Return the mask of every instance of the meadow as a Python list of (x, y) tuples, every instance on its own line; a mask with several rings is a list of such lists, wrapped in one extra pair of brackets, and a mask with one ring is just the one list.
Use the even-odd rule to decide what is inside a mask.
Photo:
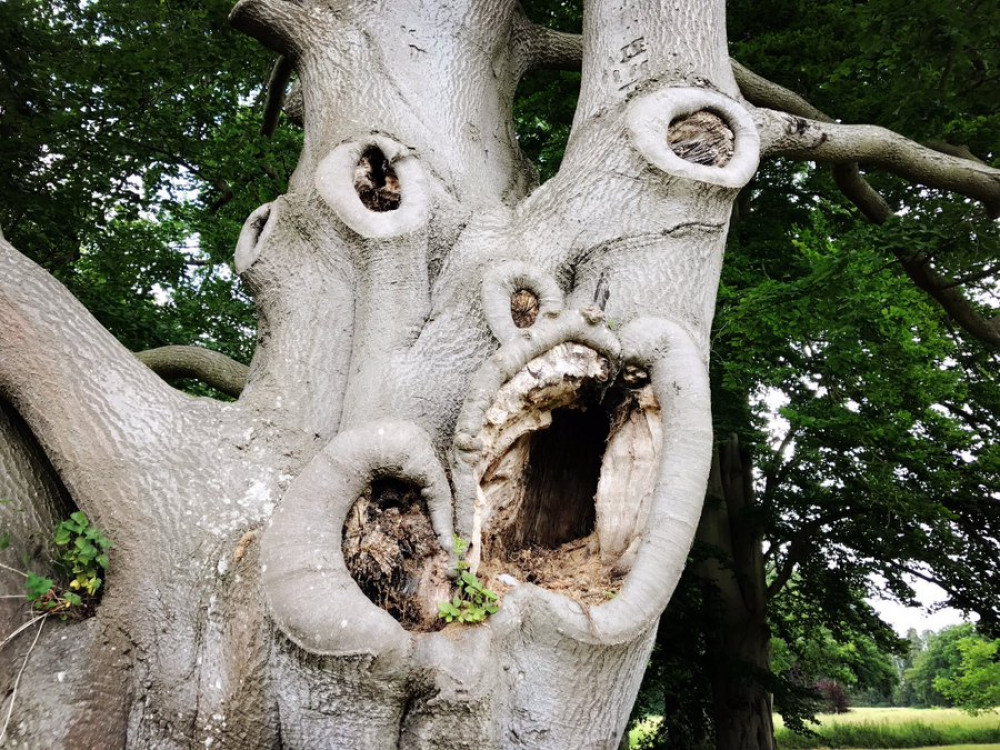
[(792, 733), (781, 725), (780, 717), (775, 717), (777, 743), (779, 750), (790, 750), (802, 748), (847, 748), (867, 750), (880, 750), (884, 748), (905, 748), (925, 750), (929, 748), (949, 747), (953, 750), (1000, 749), (1000, 712), (994, 711), (973, 716), (955, 709), (857, 708), (846, 714), (818, 716), (818, 725), (812, 727), (818, 734), (814, 737), (803, 737)]
[[(811, 727), (817, 734), (808, 738), (796, 735), (784, 727), (779, 714), (774, 717), (778, 750), (814, 749), (819, 750), (879, 750), (891, 748), (905, 748), (911, 750), (930, 750), (947, 746), (951, 750), (1000, 750), (1000, 709), (974, 716), (956, 709), (874, 708), (856, 708), (845, 714), (821, 714), (817, 716), (818, 723)], [(659, 718), (651, 717), (630, 732), (631, 747), (636, 747), (641, 738), (655, 731)]]

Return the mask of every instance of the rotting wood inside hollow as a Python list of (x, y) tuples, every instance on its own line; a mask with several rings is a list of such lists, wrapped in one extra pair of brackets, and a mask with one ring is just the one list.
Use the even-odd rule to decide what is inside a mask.
[(718, 114), (707, 110), (700, 110), (689, 115), (677, 118), (670, 123), (667, 136), (669, 146), (680, 158), (695, 163), (709, 166), (722, 167), (730, 161), (734, 152), (735, 136), (732, 130)]
[[(501, 574), (557, 591), (587, 604), (600, 604), (616, 593), (631, 563), (626, 552), (642, 529), (655, 476), (660, 430), (643, 428), (647, 423), (659, 427), (659, 408), (646, 383), (635, 389), (622, 379), (608, 384), (609, 373), (602, 371), (598, 354), (578, 345), (568, 343), (533, 361), (497, 395), (493, 419), (484, 433), (487, 444), (481, 478), (482, 525), (479, 575), (500, 594), (506, 590)], [(595, 505), (599, 495), (603, 504), (605, 534), (616, 541), (613, 554), (605, 554)], [(627, 465), (634, 454), (641, 466)], [(525, 390), (519, 398), (514, 392), (520, 385)]]
[(371, 211), (382, 212), (396, 210), (401, 205), (401, 196), (399, 180), (390, 162), (378, 146), (369, 146), (362, 154), (355, 168), (354, 177), (354, 186), (363, 204)]
[(346, 519), (343, 531), (343, 552), (347, 568), (363, 593), (374, 603), (388, 612), (410, 631), (431, 631), (439, 629), (445, 624), (437, 618), (437, 603), (447, 598), (450, 587), (447, 552), (441, 548), (426, 511), (426, 505), (417, 486), (394, 479), (385, 478), (373, 481), (367, 490), (353, 505)]
[(527, 328), (532, 326), (537, 319), (540, 308), (540, 303), (538, 298), (532, 291), (525, 289), (519, 289), (512, 294), (510, 303), (512, 320), (517, 328)]

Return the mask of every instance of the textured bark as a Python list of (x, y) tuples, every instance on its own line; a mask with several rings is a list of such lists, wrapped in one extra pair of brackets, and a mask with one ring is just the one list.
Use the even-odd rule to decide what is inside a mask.
[(136, 353), (136, 358), (167, 381), (183, 378), (193, 378), (231, 397), (238, 397), (246, 384), (248, 368), (223, 354), (211, 350), (193, 346), (165, 346)]
[[(577, 54), (574, 40), (530, 26), (513, 0), (452, 0), (371, 4), (240, 0), (231, 20), (290, 61), (301, 83), (305, 144), (287, 194), (251, 214), (236, 245), (235, 264), (259, 311), (259, 341), (242, 393), (234, 404), (190, 398), (173, 390), (112, 339), (61, 286), (4, 242), (0, 244), (0, 393), (24, 419), (71, 499), (116, 542), (104, 599), (89, 622), (48, 624), (27, 664), (7, 738), (19, 747), (239, 748), (614, 748), (622, 735), (661, 613), (681, 572), (700, 515), (712, 446), (706, 366), (712, 315), (732, 201), (757, 167), (760, 133), (738, 92), (727, 58), (722, 0), (589, 2), (586, 9), (580, 106), (559, 175), (537, 190), (515, 143), (509, 110), (520, 74)], [(411, 623), (410, 630), (368, 597), (351, 574), (365, 569), (390, 601), (416, 600), (408, 612), (431, 610), (453, 558), (452, 533), (471, 542), (468, 561), (496, 578), (501, 610), (480, 625)], [(35, 501), (23, 480), (10, 491), (41, 507), (60, 495), (56, 484)], [(575, 461), (587, 461), (592, 482), (564, 481)], [(666, 138), (677, 120), (685, 124), (677, 153)]]
[(763, 682), (770, 673), (770, 634), (766, 614), (767, 592), (761, 538), (757, 525), (753, 520), (753, 484), (752, 467), (734, 435), (720, 447), (698, 533), (698, 541), (716, 551), (716, 556), (698, 565), (697, 574), (703, 582), (708, 674), (712, 689), (713, 713), (717, 750), (773, 750), (772, 700)]

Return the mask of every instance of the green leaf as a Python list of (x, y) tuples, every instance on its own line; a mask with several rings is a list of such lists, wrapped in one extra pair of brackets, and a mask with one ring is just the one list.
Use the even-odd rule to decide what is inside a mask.
[(30, 603), (36, 601), (50, 592), (54, 585), (54, 581), (49, 578), (39, 576), (33, 573), (29, 573), (26, 578), (27, 598)]
[(82, 606), (83, 602), (82, 597), (72, 592), (65, 592), (62, 598), (68, 603), (72, 606)]

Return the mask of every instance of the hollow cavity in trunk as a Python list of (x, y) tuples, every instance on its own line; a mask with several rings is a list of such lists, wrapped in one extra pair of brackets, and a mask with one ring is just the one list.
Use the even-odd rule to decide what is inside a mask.
[(343, 530), (343, 550), (347, 568), (362, 591), (371, 601), (388, 612), (409, 630), (428, 631), (439, 629), (444, 623), (437, 618), (437, 603), (447, 597), (449, 589), (447, 553), (441, 548), (428, 517), (425, 504), (416, 485), (393, 479), (380, 479), (372, 482), (367, 491), (355, 502), (348, 515)]
[(530, 363), (502, 388), (488, 414), (482, 437), (486, 446), (480, 466), (480, 575), (501, 594), (517, 581), (537, 584), (589, 604), (598, 604), (615, 595), (631, 563), (630, 547), (642, 532), (655, 479), (661, 440), (659, 408), (649, 386), (631, 387), (624, 378), (616, 378), (607, 359), (585, 346), (569, 343), (558, 346)]
[(363, 204), (371, 211), (382, 212), (396, 210), (401, 204), (400, 184), (395, 171), (385, 154), (377, 146), (370, 146), (362, 154), (355, 168), (354, 186)]
[(730, 161), (734, 152), (735, 138), (733, 131), (719, 115), (707, 110), (700, 110), (689, 115), (675, 119), (669, 126), (667, 137), (670, 148), (681, 158), (694, 163), (710, 166), (722, 167)]

